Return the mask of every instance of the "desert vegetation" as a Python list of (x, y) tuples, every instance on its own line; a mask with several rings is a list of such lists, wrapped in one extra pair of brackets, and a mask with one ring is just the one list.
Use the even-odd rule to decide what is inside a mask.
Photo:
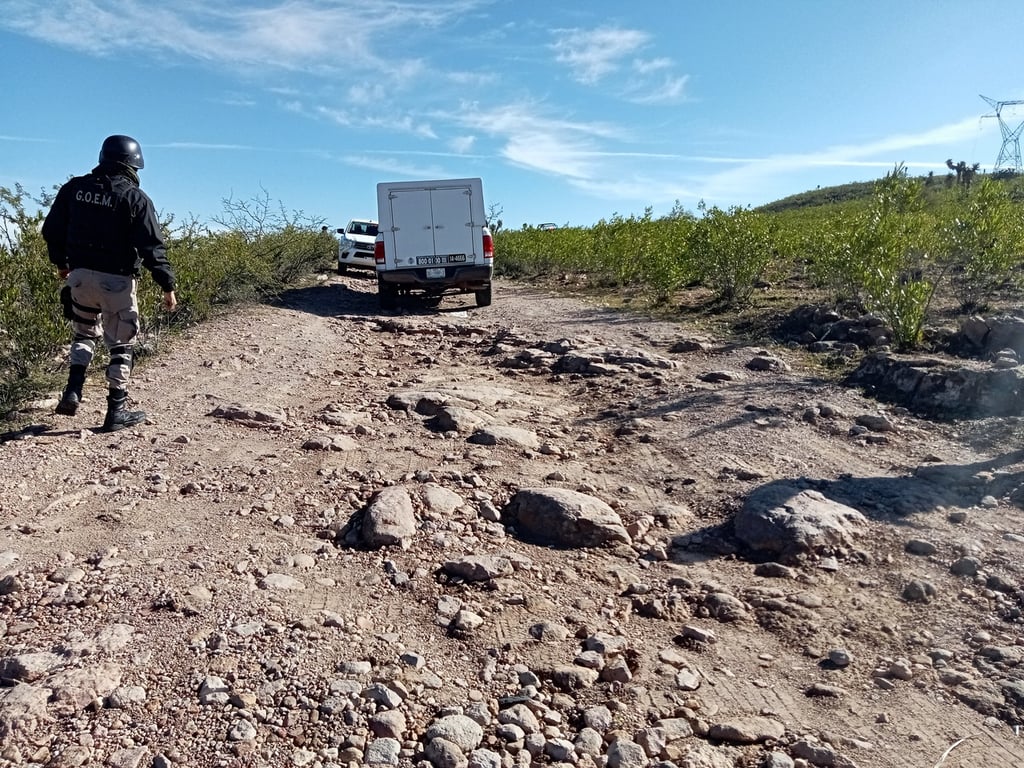
[(984, 311), (995, 296), (1014, 297), (1020, 292), (1024, 257), (1024, 204), (1018, 178), (971, 178), (971, 183), (910, 176), (901, 165), (876, 182), (810, 193), (757, 209), (700, 205), (696, 214), (677, 208), (663, 218), (614, 216), (589, 227), (565, 227), (551, 231), (528, 229), (500, 232), (496, 268), (508, 277), (562, 275), (575, 284), (600, 289), (630, 290), (655, 305), (669, 303), (687, 288), (698, 287), (708, 292), (707, 307), (726, 309), (756, 302), (758, 294), (781, 284), (797, 284), (803, 296), (816, 295), (823, 301), (854, 304), (881, 317), (893, 330), (893, 344), (902, 349), (918, 348), (938, 291), (956, 298), (960, 312)]

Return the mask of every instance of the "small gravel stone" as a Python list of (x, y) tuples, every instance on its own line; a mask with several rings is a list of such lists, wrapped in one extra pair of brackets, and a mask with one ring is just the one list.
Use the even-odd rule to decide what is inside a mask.
[(852, 658), (849, 652), (845, 649), (840, 648), (830, 649), (828, 656), (828, 660), (835, 666), (839, 668), (844, 668), (850, 665)]
[(376, 765), (397, 766), (400, 762), (401, 743), (398, 739), (389, 737), (379, 737), (369, 742), (365, 752), (364, 762), (368, 765)]

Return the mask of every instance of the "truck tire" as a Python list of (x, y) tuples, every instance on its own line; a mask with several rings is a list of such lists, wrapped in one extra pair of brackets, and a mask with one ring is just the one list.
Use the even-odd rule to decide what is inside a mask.
[(392, 285), (383, 281), (378, 278), (378, 296), (379, 306), (381, 310), (393, 310), (398, 308), (399, 300), (399, 292), (397, 286)]
[(347, 265), (341, 264), (339, 263), (337, 270), (338, 275), (346, 275), (348, 269)]
[(487, 288), (475, 291), (476, 306), (481, 307), (485, 307), (491, 305), (492, 301), (492, 290), (489, 285)]

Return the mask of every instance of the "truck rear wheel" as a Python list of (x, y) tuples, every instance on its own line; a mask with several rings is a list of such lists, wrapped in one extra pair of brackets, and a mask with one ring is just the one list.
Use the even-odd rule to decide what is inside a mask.
[(486, 288), (474, 291), (477, 307), (485, 307), (491, 305), (492, 301), (492, 290), (490, 286)]
[(398, 307), (399, 299), (399, 292), (397, 286), (385, 282), (378, 278), (378, 296), (379, 306), (381, 310), (393, 310)]

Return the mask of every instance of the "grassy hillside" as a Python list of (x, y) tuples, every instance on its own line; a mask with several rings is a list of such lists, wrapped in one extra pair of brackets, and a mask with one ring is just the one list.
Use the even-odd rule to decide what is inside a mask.
[[(861, 182), (853, 182), (837, 186), (821, 187), (785, 197), (757, 208), (757, 210), (769, 213), (779, 213), (803, 208), (842, 207), (846, 204), (866, 203), (872, 198), (877, 180)], [(928, 175), (913, 177), (922, 184), (926, 199), (933, 203), (937, 202), (945, 190), (952, 189), (956, 184), (955, 174), (951, 173), (940, 175)], [(1000, 172), (994, 175), (978, 174), (975, 178), (975, 184), (986, 178), (998, 181), (1015, 201), (1024, 203), (1024, 176), (1010, 172)]]
[(874, 187), (875, 181), (868, 182), (854, 182), (837, 186), (826, 187), (791, 195), (759, 207), (757, 210), (769, 213), (778, 213), (793, 209), (828, 206), (851, 202), (866, 201), (871, 197)]

